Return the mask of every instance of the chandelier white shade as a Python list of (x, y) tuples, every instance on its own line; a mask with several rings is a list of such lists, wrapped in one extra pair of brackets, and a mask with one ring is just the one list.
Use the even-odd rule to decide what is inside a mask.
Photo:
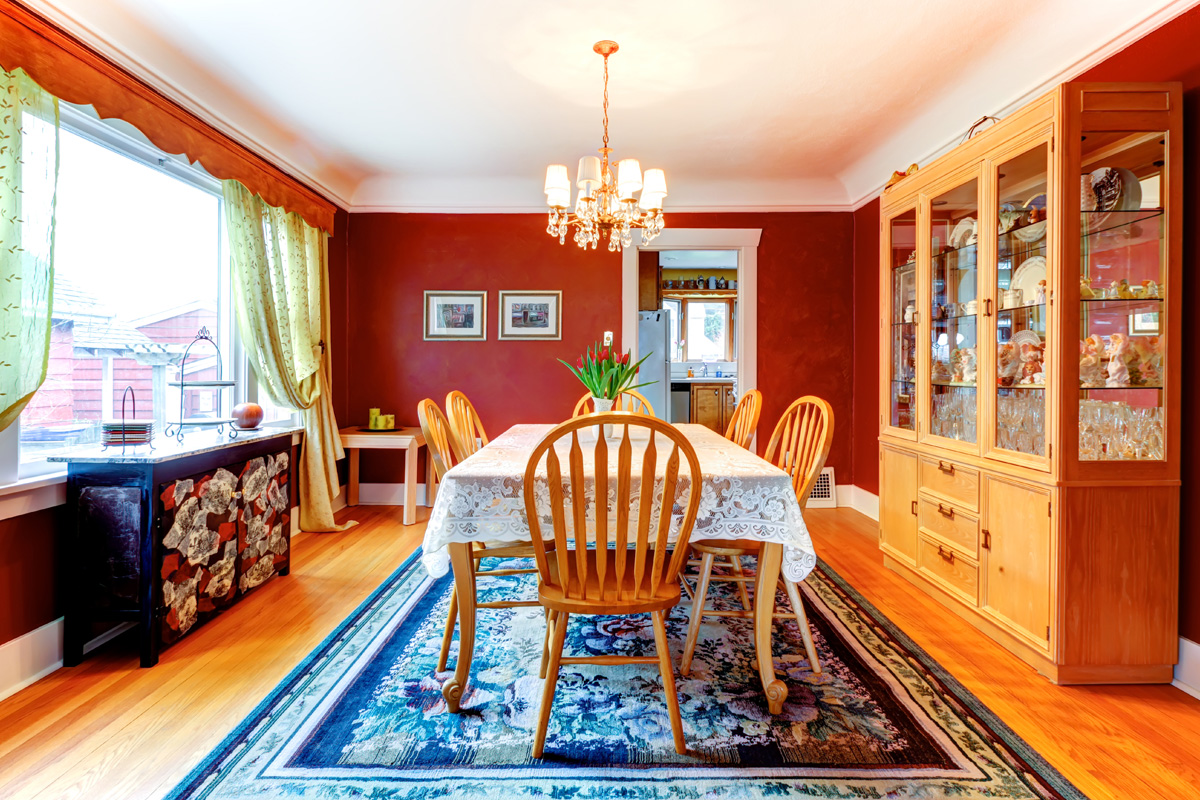
[[(611, 164), (608, 130), (608, 57), (619, 49), (617, 43), (605, 40), (595, 43), (593, 50), (604, 57), (603, 138), (599, 156), (584, 156), (578, 162), (575, 186), (571, 186), (567, 166), (560, 164), (548, 165), (544, 189), (550, 209), (547, 232), (564, 244), (570, 227), (575, 227), (574, 241), (581, 248), (596, 248), (603, 234), (607, 236), (609, 251), (617, 252), (632, 245), (633, 230), (643, 229), (643, 242), (651, 242), (664, 228), (663, 201), (667, 194), (665, 173), (660, 169), (648, 169), (643, 173), (638, 159), (628, 158)], [(571, 188), (577, 189), (573, 213), (571, 209)]]

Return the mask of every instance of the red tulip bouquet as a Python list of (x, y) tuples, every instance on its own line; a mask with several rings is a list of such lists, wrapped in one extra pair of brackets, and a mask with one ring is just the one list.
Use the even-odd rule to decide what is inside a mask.
[(627, 351), (623, 356), (606, 346), (602, 347), (598, 342), (578, 358), (574, 366), (563, 360), (559, 359), (583, 384), (595, 398), (614, 399), (622, 392), (648, 385), (655, 382), (634, 383), (641, 365), (651, 354), (647, 355), (635, 363), (631, 363), (631, 354)]

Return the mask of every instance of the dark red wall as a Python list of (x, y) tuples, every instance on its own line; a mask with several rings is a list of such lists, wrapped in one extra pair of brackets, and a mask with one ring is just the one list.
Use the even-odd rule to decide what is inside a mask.
[[(1196, 279), (1200, 226), (1200, 43), (1200, 7), (1191, 10), (1080, 76), (1081, 81), (1181, 81), (1184, 89), (1184, 160), (1183, 309), (1200, 306), (1200, 280)], [(1200, 400), (1200, 371), (1194, 367), (1200, 348), (1200, 322), (1195, 315), (1185, 314), (1183, 319), (1182, 364), (1183, 396), (1181, 538), (1181, 635), (1200, 643), (1200, 547), (1200, 430), (1193, 412)]]
[[(461, 389), (473, 400), (491, 436), (519, 422), (543, 422), (564, 419), (584, 390), (556, 358), (572, 359), (607, 329), (620, 336), (620, 257), (602, 250), (582, 252), (570, 242), (563, 246), (545, 233), (542, 215), (354, 214), (350, 227), (347, 351), (335, 350), (335, 360), (348, 364), (349, 413), (339, 424), (365, 424), (369, 406), (397, 415), (397, 424), (416, 424), (416, 402), (429, 396), (441, 403), (449, 389)], [(762, 228), (758, 258), (758, 383), (765, 396), (759, 439), (764, 445), (775, 422), (790, 401), (803, 394), (819, 394), (833, 403), (838, 431), (829, 461), (840, 483), (851, 483), (852, 341), (851, 273), (852, 219), (850, 213), (678, 214), (667, 217), (672, 228)], [(563, 291), (563, 340), (559, 342), (497, 342), (497, 293), (500, 289), (559, 289)], [(488, 291), (488, 340), (484, 342), (424, 342), (422, 334), (422, 291), (439, 289)], [(401, 482), (402, 461), (382, 453), (363, 453), (363, 482)]]
[(880, 204), (877, 198), (854, 212), (853, 295), (854, 335), (854, 417), (853, 454), (854, 484), (878, 495), (879, 459), (877, 441), (879, 426), (879, 324)]
[(57, 576), (62, 552), (60, 540), (66, 529), (68, 514), (64, 505), (0, 521), (0, 645), (54, 621), (61, 613)]

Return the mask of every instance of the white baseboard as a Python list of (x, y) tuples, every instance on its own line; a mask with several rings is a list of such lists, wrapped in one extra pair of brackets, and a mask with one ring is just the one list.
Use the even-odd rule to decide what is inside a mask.
[(34, 683), (62, 666), (63, 652), (63, 619), (59, 618), (0, 646), (0, 701)]
[[(63, 666), (63, 635), (64, 621), (61, 617), (0, 646), (0, 701), (29, 686)], [(135, 626), (134, 622), (122, 622), (104, 632), (84, 645), (84, 654), (88, 653)]]
[[(359, 488), (359, 505), (403, 505), (405, 496), (405, 483), (360, 483)], [(418, 484), (416, 492), (416, 505), (425, 505), (425, 484)]]
[(878, 521), (879, 505), (878, 496), (856, 485), (837, 485), (836, 489), (837, 505), (841, 507), (848, 507), (858, 511), (873, 520)]
[(1181, 637), (1179, 649), (1179, 661), (1174, 670), (1174, 678), (1172, 685), (1200, 700), (1200, 644)]

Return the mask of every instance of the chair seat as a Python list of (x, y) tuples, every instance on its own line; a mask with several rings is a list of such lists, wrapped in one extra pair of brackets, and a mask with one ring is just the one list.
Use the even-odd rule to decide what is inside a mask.
[[(626, 553), (625, 573), (618, 587), (614, 589), (616, 570), (616, 550), (610, 549), (599, 550), (589, 549), (587, 553), (587, 599), (564, 597), (561, 588), (539, 581), (539, 599), (542, 604), (554, 610), (575, 614), (625, 614), (644, 613), (672, 608), (680, 602), (681, 592), (678, 580), (662, 578), (654, 595), (634, 598), (634, 553), (631, 549)], [(553, 552), (547, 553), (550, 572), (555, 583), (564, 583), (573, 588), (578, 585), (577, 568), (577, 550), (569, 550), (569, 581), (560, 581), (557, 559)], [(607, 583), (605, 596), (601, 597), (597, 567), (598, 554), (603, 554)], [(664, 559), (662, 570), (664, 576), (669, 574), (670, 557)], [(650, 565), (643, 583), (648, 585)]]
[(724, 556), (742, 556), (757, 555), (761, 549), (761, 542), (749, 539), (735, 540), (715, 539), (692, 541), (691, 546), (696, 553)]
[(493, 542), (475, 542), (473, 555), (474, 559), (487, 558), (501, 558), (534, 557), (534, 548), (532, 543), (492, 541)]

